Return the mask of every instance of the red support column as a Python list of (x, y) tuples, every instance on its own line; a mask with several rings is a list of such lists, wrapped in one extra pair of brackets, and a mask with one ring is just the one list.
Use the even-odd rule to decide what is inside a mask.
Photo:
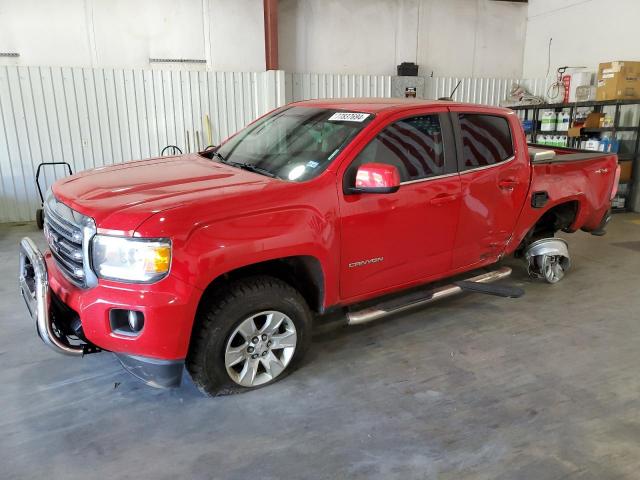
[(263, 0), (264, 4), (264, 20), (265, 42), (265, 58), (266, 70), (278, 70), (278, 0)]

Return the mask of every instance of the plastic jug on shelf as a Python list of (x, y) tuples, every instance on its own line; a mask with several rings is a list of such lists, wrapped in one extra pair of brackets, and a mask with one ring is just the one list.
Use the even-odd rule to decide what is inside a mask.
[(557, 123), (556, 130), (559, 131), (568, 131), (569, 129), (570, 119), (570, 115), (569, 114), (564, 112), (560, 112), (557, 116)]
[(549, 110), (542, 113), (541, 122), (541, 126), (540, 131), (554, 131), (556, 128), (556, 123), (557, 119), (556, 114), (554, 111)]

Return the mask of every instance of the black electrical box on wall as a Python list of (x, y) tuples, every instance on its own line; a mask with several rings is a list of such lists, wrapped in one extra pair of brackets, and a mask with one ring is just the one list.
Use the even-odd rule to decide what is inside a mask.
[(418, 76), (418, 65), (412, 62), (403, 62), (397, 66), (397, 76)]

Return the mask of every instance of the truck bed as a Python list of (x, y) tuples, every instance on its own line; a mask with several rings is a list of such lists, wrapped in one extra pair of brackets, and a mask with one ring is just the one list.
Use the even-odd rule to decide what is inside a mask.
[(579, 162), (591, 160), (602, 159), (606, 157), (616, 155), (611, 153), (599, 152), (566, 148), (559, 147), (551, 148), (545, 145), (532, 144), (528, 144), (529, 148), (529, 154), (532, 164), (538, 165), (539, 164), (564, 163), (569, 162)]
[[(529, 144), (529, 154), (532, 165), (532, 173), (530, 191), (532, 195), (537, 192), (548, 196), (547, 208), (565, 202), (576, 202), (577, 215), (571, 230), (580, 228), (587, 231), (596, 229), (609, 209), (613, 193), (617, 166), (617, 155), (613, 153), (597, 152), (563, 148), (551, 148), (547, 146)], [(527, 203), (523, 215), (532, 217), (526, 221), (534, 224), (538, 210)]]

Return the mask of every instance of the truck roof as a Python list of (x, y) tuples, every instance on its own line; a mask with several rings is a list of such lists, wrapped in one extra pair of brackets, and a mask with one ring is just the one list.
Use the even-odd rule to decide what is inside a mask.
[(505, 108), (492, 106), (466, 103), (451, 101), (429, 100), (405, 98), (332, 98), (328, 99), (320, 99), (300, 101), (293, 104), (297, 106), (308, 106), (333, 109), (349, 110), (367, 113), (375, 113), (383, 111), (400, 111), (417, 107), (444, 106), (470, 106), (490, 109), (506, 113), (512, 111)]

